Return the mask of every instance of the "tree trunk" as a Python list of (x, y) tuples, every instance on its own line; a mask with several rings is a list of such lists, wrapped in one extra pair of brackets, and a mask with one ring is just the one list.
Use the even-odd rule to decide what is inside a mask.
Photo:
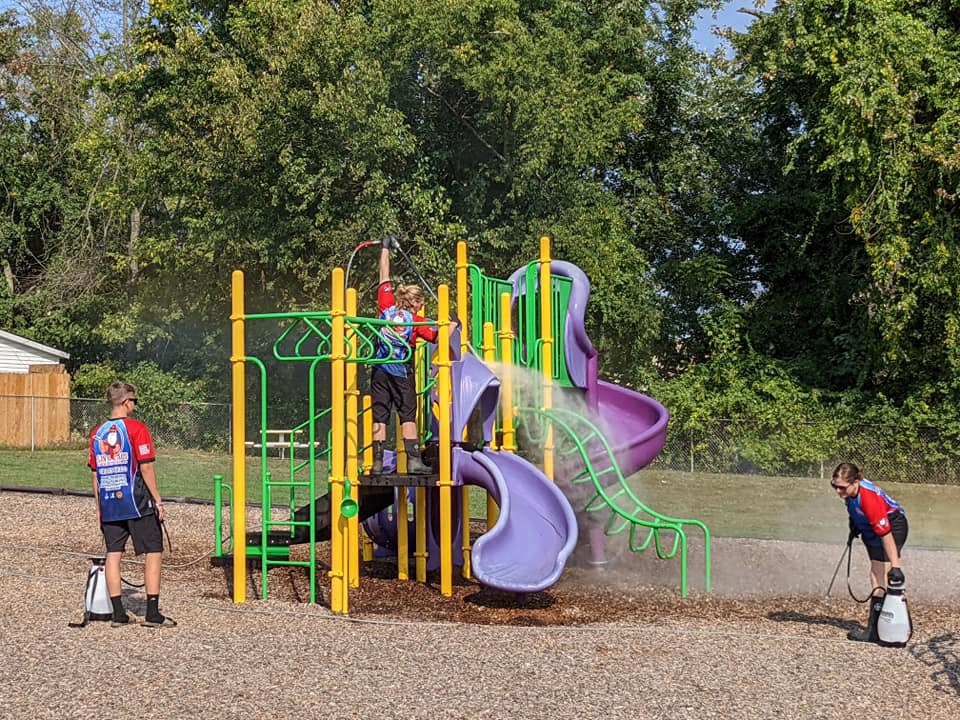
[(9, 293), (11, 297), (15, 294), (15, 277), (13, 273), (12, 268), (8, 260), (4, 258), (3, 263), (3, 273)]
[(139, 268), (137, 257), (137, 247), (141, 225), (141, 209), (135, 206), (130, 213), (130, 229), (128, 249), (129, 284), (135, 284), (138, 276)]

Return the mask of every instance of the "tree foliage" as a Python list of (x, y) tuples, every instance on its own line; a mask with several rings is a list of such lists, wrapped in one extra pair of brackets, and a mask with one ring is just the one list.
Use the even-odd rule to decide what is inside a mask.
[[(754, 209), (758, 233), (750, 239), (762, 262), (768, 310), (783, 317), (781, 331), (801, 321), (801, 338), (812, 338), (813, 354), (804, 359), (811, 380), (883, 391), (902, 400), (915, 388), (957, 376), (959, 271), (956, 233), (960, 116), (957, 12), (952, 2), (899, 3), (882, 0), (782, 2), (738, 41), (744, 71), (758, 80), (758, 114), (767, 142), (766, 160), (784, 177), (771, 177), (771, 192)], [(770, 331), (778, 326), (761, 313), (759, 331), (778, 352), (803, 359), (804, 353), (789, 338), (782, 345)], [(825, 363), (840, 369), (837, 373), (809, 371)]]
[[(958, 192), (958, 15), (949, 0), (903, 3), (886, 0), (782, 0), (733, 40), (734, 56), (705, 55), (689, 41), (697, 12), (719, 4), (713, 0), (651, 2), (598, 0), (348, 0), (344, 2), (159, 0), (147, 7), (138, 0), (45, 1), (0, 17), (0, 326), (67, 349), (88, 378), (143, 365), (152, 376), (188, 383), (197, 397), (224, 398), (230, 271), (245, 270), (250, 311), (325, 307), (331, 268), (344, 265), (357, 243), (387, 233), (398, 235), (415, 268), (398, 259), (394, 269), (403, 280), (453, 283), (455, 242), (468, 240), (471, 262), (503, 278), (536, 256), (540, 235), (552, 236), (555, 256), (578, 264), (592, 280), (587, 329), (600, 351), (601, 373), (665, 397), (680, 426), (727, 415), (773, 429), (793, 417), (818, 418), (829, 408), (849, 417), (901, 411), (915, 420), (960, 417), (957, 399), (960, 272), (954, 227)], [(370, 311), (377, 268), (373, 253), (355, 257), (350, 278)]]
[[(178, 1), (155, 4), (140, 37), (140, 63), (114, 78), (113, 88), (150, 132), (145, 144), (153, 251), (148, 263), (158, 277), (157, 293), (172, 282), (188, 284), (194, 295), (169, 298), (186, 315), (218, 307), (230, 269), (242, 266), (265, 304), (286, 307), (314, 304), (325, 297), (328, 274), (359, 240), (389, 232), (399, 234), (425, 276), (451, 282), (455, 241), (470, 239), (473, 262), (502, 277), (536, 256), (537, 240), (544, 232), (554, 237), (558, 255), (583, 264), (595, 284), (590, 319), (611, 371), (635, 377), (636, 356), (649, 354), (659, 328), (650, 261), (636, 240), (637, 228), (654, 219), (638, 217), (629, 196), (611, 183), (623, 170), (625, 140), (653, 121), (645, 90), (662, 59), (658, 33), (682, 27), (699, 5), (670, 2), (660, 28), (646, 3), (571, 2), (522, 3), (481, 0), (466, 3), (390, 1), (328, 5), (261, 1), (213, 8)], [(356, 276), (362, 288), (375, 276), (375, 267), (361, 260)]]

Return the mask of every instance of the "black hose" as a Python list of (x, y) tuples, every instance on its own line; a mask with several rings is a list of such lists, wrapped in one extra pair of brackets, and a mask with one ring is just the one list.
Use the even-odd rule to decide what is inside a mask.
[(869, 594), (862, 599), (857, 597), (853, 591), (850, 582), (850, 574), (852, 554), (850, 544), (847, 547), (848, 552), (847, 557), (847, 575), (846, 580), (848, 592), (851, 598), (856, 602), (861, 604), (869, 602), (873, 597), (873, 592), (879, 588), (872, 588)]
[(380, 241), (370, 240), (359, 243), (353, 250), (348, 261), (345, 273), (345, 287), (350, 287), (349, 281), (350, 271), (355, 255), (361, 250), (376, 244)]

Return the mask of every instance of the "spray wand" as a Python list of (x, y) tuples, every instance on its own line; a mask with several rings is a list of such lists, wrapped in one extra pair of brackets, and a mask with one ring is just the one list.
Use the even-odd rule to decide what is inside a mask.
[(420, 282), (422, 287), (426, 289), (431, 295), (435, 301), (439, 303), (439, 299), (430, 286), (423, 277), (416, 266), (407, 254), (403, 250), (399, 243), (396, 243), (395, 248), (406, 261), (416, 275)]

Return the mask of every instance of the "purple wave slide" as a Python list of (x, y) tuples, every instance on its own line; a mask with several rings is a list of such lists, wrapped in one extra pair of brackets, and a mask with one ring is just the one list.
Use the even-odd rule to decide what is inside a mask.
[(571, 506), (561, 491), (536, 467), (515, 454), (488, 450), (469, 452), (460, 448), (454, 448), (454, 475), (460, 482), (485, 487), (500, 505), (499, 517), (493, 528), (478, 539), (473, 547), (471, 557), (474, 576), (484, 585), (510, 592), (531, 593), (543, 590), (556, 583), (563, 571), (567, 559), (576, 546), (578, 535), (577, 521)]

